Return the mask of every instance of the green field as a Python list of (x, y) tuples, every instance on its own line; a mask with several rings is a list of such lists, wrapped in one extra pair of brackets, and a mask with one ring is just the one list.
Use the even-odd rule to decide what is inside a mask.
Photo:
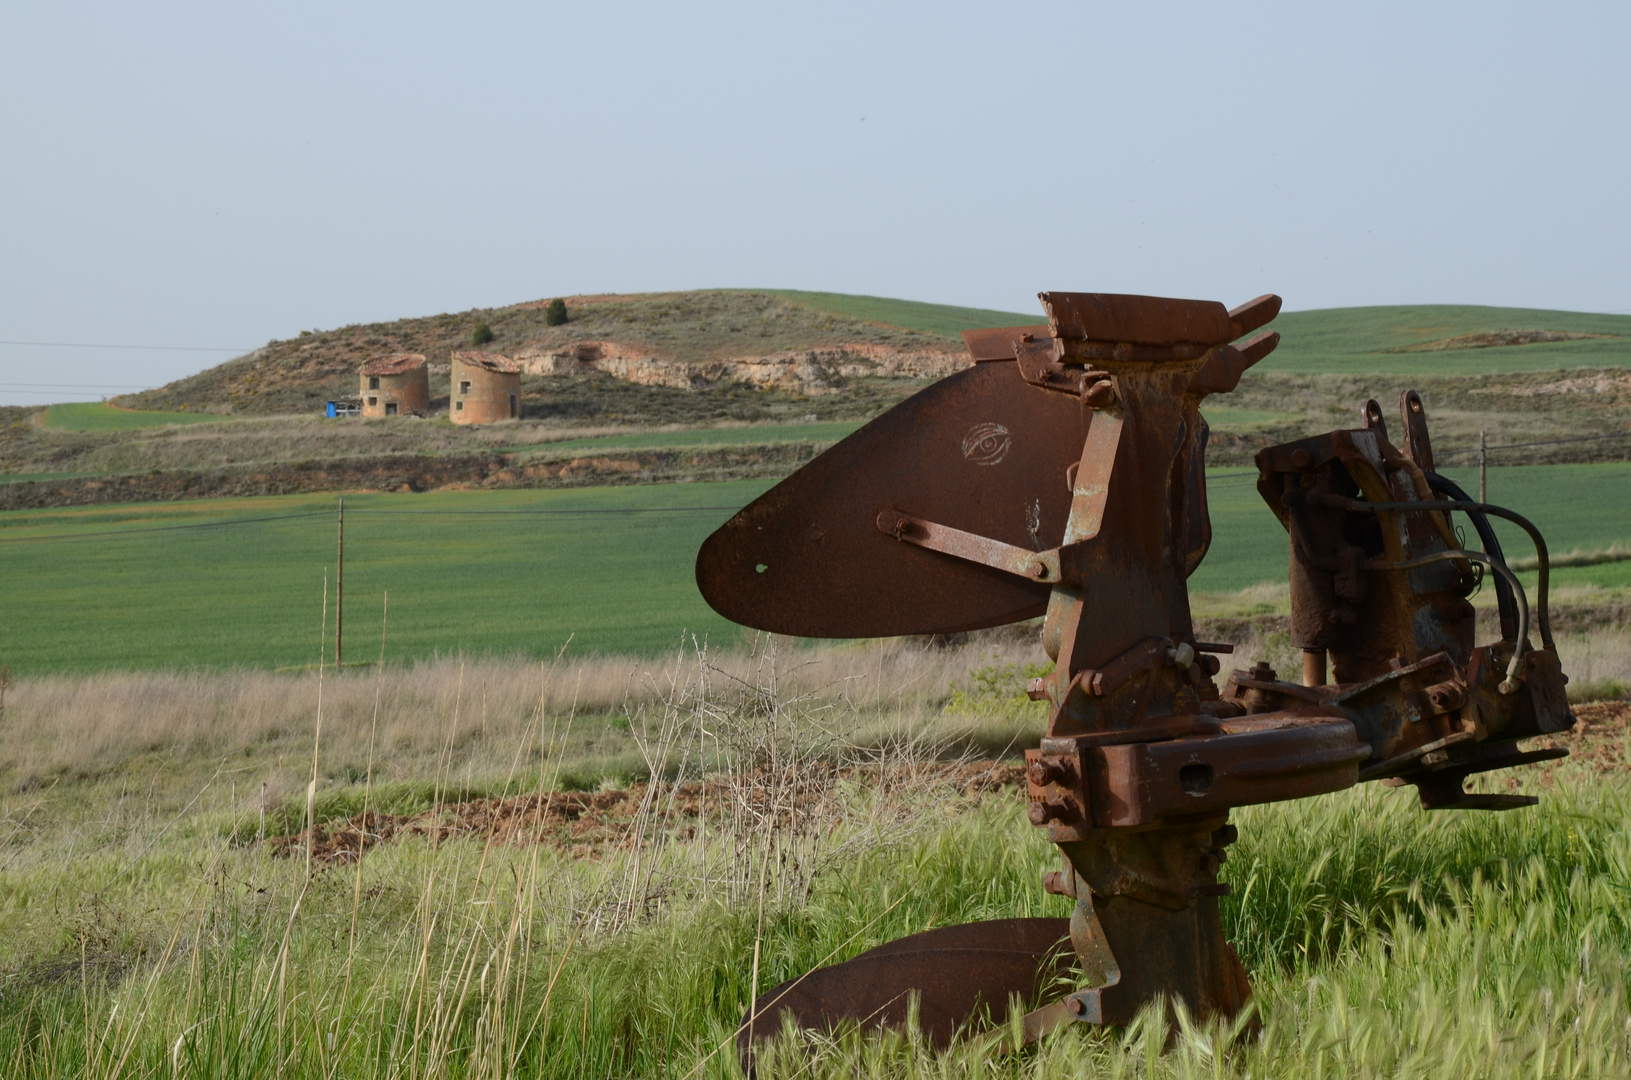
[[(1631, 463), (1517, 467), (1490, 469), (1488, 500), (1528, 516), (1542, 531), (1553, 554), (1576, 550), (1599, 550), (1631, 541)], [(1190, 580), (1192, 591), (1234, 591), (1262, 581), (1285, 579), (1289, 554), (1287, 537), (1256, 491), (1254, 470), (1219, 470), (1209, 480), (1209, 502), (1215, 539), (1206, 560)], [(1553, 570), (1553, 585), (1594, 584), (1610, 589), (1631, 585), (1631, 561)], [(1534, 554), (1526, 533), (1499, 519), (1494, 524), (1507, 557), (1514, 560)], [(1477, 497), (1477, 475), (1474, 469), (1445, 468), (1442, 472)]]
[(177, 424), (191, 424), (207, 422), (221, 422), (227, 418), (219, 415), (185, 412), (142, 411), (118, 408), (102, 403), (67, 403), (52, 405), (46, 410), (43, 423), (49, 428), (73, 431), (109, 431)]
[[(1270, 326), (1282, 335), (1281, 345), (1257, 370), (1303, 374), (1398, 374), (1421, 373), (1444, 375), (1551, 370), (1567, 368), (1631, 366), (1631, 316), (1465, 305), (1397, 305), (1285, 312)], [(1601, 338), (1511, 346), (1428, 351), (1398, 351), (1465, 335), (1499, 330), (1543, 330), (1609, 335)]]
[[(1469, 374), (1546, 370), (1563, 368), (1631, 366), (1631, 316), (1475, 305), (1389, 305), (1285, 312), (1271, 326), (1283, 336), (1281, 345), (1259, 370), (1304, 374), (1404, 374), (1408, 373)], [(776, 294), (831, 313), (949, 337), (964, 329), (1045, 322), (1040, 306), (1033, 313), (1014, 313), (843, 294), (773, 290)], [(1608, 336), (1599, 338), (1490, 348), (1465, 348), (1436, 351), (1405, 351), (1458, 336), (1501, 330), (1547, 330)], [(1222, 298), (1227, 305), (1246, 299)], [(1296, 304), (1295, 295), (1286, 296), (1287, 304)]]
[[(691, 565), (699, 543), (734, 511), (770, 485), (762, 481), (561, 490), (347, 495), (346, 592), (347, 659), (377, 656), (381, 593), (392, 594), (388, 655), (404, 659), (452, 652), (551, 654), (571, 635), (575, 653), (653, 653), (674, 645), (683, 630), (729, 642), (742, 632), (710, 611), (695, 589)], [(0, 659), (21, 672), (159, 667), (288, 666), (315, 662), (322, 582), (334, 565), (334, 497), (310, 496), (127, 505), (5, 514), (0, 523)], [(1496, 469), (1491, 474), (1490, 497), (1529, 515), (1543, 527), (1554, 553), (1631, 542), (1631, 463)], [(1263, 505), (1247, 470), (1219, 470), (1209, 489), (1215, 539), (1210, 555), (1190, 583), (1195, 591), (1218, 592), (1285, 578), (1286, 535)], [(1561, 569), (1554, 582), (1631, 586), (1631, 562)], [(1502, 525), (1509, 558), (1531, 553), (1526, 538)], [(1477, 478), (1451, 470), (1468, 487)]]
[(510, 448), (532, 450), (662, 449), (684, 447), (758, 445), (798, 442), (829, 443), (840, 440), (861, 426), (861, 422), (837, 422), (729, 427), (708, 427), (677, 430), (662, 430), (561, 440)]
[[(797, 442), (820, 443), (836, 442), (860, 427), (861, 421), (844, 422), (687, 428), (678, 430), (659, 430), (561, 440), (504, 448), (510, 450), (540, 450), (662, 449), (686, 447), (760, 445)], [(1214, 430), (1245, 429), (1295, 420), (1296, 414), (1208, 405), (1204, 412)]]
[[(674, 644), (683, 630), (734, 638), (736, 630), (705, 607), (691, 577), (695, 550), (710, 531), (769, 485), (764, 481), (527, 492), (435, 492), (419, 495), (369, 494), (346, 497), (346, 613), (353, 660), (378, 655), (381, 594), (391, 592), (389, 655), (404, 658), (454, 652), (551, 654), (574, 633), (574, 652), (654, 652)], [(6, 515), (0, 528), (0, 658), (19, 671), (244, 665), (277, 667), (315, 662), (324, 575), (334, 573), (334, 498), (324, 495), (118, 506)], [(218, 521), (219, 527), (175, 528)]]
[(823, 312), (944, 337), (957, 337), (962, 330), (1015, 325), (1040, 324), (1046, 322), (1039, 305), (1036, 313), (1026, 314), (849, 294), (787, 290), (762, 290)]

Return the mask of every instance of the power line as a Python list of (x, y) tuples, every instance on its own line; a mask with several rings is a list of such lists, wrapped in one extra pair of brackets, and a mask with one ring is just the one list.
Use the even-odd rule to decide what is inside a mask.
[[(417, 516), (504, 516), (527, 515), (552, 516), (611, 516), (656, 513), (738, 512), (741, 506), (687, 506), (676, 507), (573, 509), (465, 510), (382, 510), (354, 507), (352, 515)], [(176, 525), (107, 530), (89, 533), (60, 533), (41, 536), (0, 537), (0, 543), (23, 543), (74, 540), (145, 533), (195, 530), (332, 516), (332, 511), (320, 510), (299, 513)]]
[(353, 514), (384, 516), (404, 515), (409, 516), (490, 516), (529, 515), (589, 516), (655, 513), (672, 513), (738, 511), (741, 506), (690, 506), (686, 507), (647, 507), (584, 509), (531, 509), (497, 510), (393, 510), (362, 508), (354, 508)]
[(36, 347), (63, 347), (125, 350), (230, 352), (245, 353), (254, 351), (254, 348), (231, 347), (166, 346), (152, 345), (72, 343), (31, 341), (0, 340), (0, 345)]
[[(1604, 440), (1631, 437), (1631, 430), (1600, 435), (1536, 441), (1523, 443), (1488, 445), (1486, 452), (1541, 446)], [(1460, 454), (1477, 454), (1477, 448), (1469, 448), (1434, 452), (1441, 455)]]
[(54, 390), (30, 389), (16, 389), (6, 388), (4, 392), (10, 394), (20, 394), (42, 396), (50, 396), (76, 392), (99, 393), (100, 391), (94, 388), (73, 388)]
[(58, 389), (144, 389), (148, 388), (147, 384), (84, 384), (21, 382), (0, 382), (0, 388), (33, 387), (40, 387)]
[(123, 536), (141, 533), (163, 532), (225, 527), (315, 517), (332, 517), (331, 512), (325, 510), (292, 514), (177, 525), (110, 530), (88, 533), (63, 533), (40, 536), (6, 537), (0, 535), (0, 543), (23, 543), (57, 541), (69, 541), (110, 536)]

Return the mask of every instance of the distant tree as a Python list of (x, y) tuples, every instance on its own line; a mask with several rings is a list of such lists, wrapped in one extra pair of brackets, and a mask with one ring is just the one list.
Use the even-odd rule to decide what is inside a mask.
[(545, 322), (549, 326), (562, 325), (568, 321), (568, 315), (564, 299), (557, 298), (550, 301), (546, 308)]
[(471, 335), (472, 344), (479, 346), (489, 343), (494, 340), (495, 335), (488, 323), (484, 322), (477, 323)]

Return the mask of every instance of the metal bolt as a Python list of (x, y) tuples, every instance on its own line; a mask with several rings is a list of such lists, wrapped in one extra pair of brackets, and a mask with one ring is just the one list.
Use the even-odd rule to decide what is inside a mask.
[(1045, 787), (1051, 784), (1059, 784), (1068, 783), (1072, 778), (1073, 771), (1063, 761), (1042, 759), (1034, 761), (1030, 764), (1027, 774), (1031, 783), (1038, 787)]
[(1106, 379), (1097, 382), (1086, 388), (1083, 393), (1083, 401), (1091, 407), (1101, 409), (1113, 406), (1117, 400), (1113, 383)]
[(1073, 1015), (1080, 1016), (1084, 1014), (1087, 1010), (1086, 1002), (1077, 996), (1072, 996), (1067, 999), (1067, 1008)]
[(1447, 752), (1443, 750), (1438, 750), (1424, 754), (1421, 759), (1422, 764), (1431, 768), (1442, 765), (1448, 762), (1449, 756)]
[(1043, 700), (1047, 698), (1047, 685), (1045, 676), (1030, 679), (1027, 685), (1027, 696), (1032, 700)]
[(1039, 827), (1052, 820), (1065, 818), (1067, 812), (1066, 807), (1056, 802), (1049, 801), (1031, 803), (1027, 813), (1028, 818), (1033, 825)]
[(1293, 467), (1300, 470), (1309, 468), (1313, 462), (1313, 458), (1311, 452), (1306, 448), (1298, 448), (1290, 455), (1290, 462)]

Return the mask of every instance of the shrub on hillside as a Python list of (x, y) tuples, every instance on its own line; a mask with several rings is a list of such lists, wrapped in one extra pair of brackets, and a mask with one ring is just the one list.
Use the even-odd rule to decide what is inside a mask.
[(472, 344), (479, 346), (489, 343), (494, 340), (495, 335), (488, 323), (484, 321), (477, 324), (472, 332), (471, 339)]
[(551, 326), (562, 325), (568, 321), (567, 311), (564, 299), (557, 298), (550, 301), (546, 308), (545, 319), (546, 325)]

